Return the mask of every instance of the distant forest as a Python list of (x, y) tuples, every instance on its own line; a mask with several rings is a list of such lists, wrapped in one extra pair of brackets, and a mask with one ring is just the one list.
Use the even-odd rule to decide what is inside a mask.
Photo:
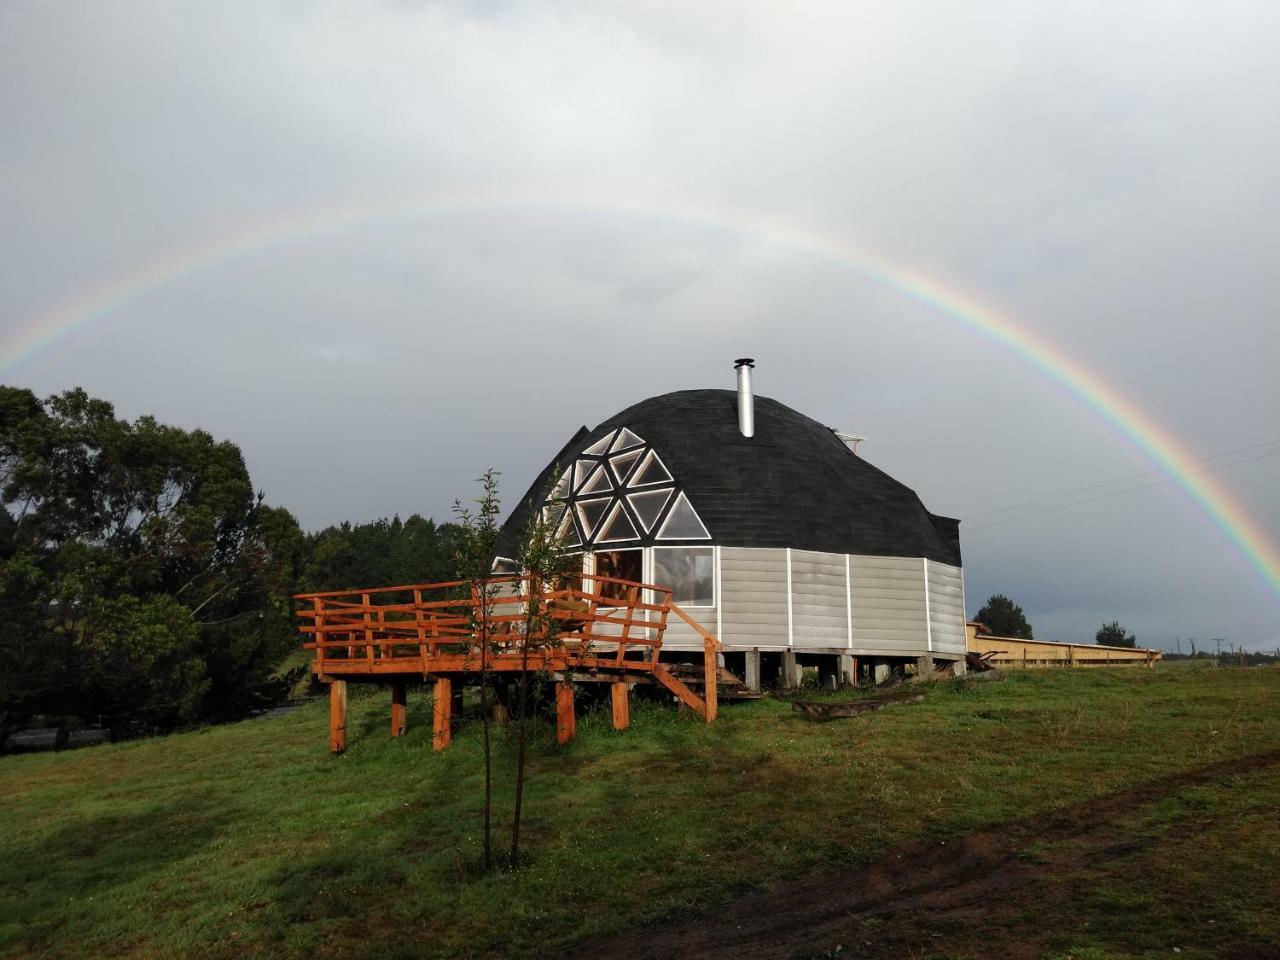
[(145, 416), (131, 422), (117, 419), (111, 405), (76, 389), (41, 401), (29, 390), (0, 386), (0, 636), (0, 752), (14, 732), (39, 723), (61, 730), (100, 724), (118, 738), (243, 717), (282, 700), (306, 667), (283, 668), (300, 643), (290, 596), (301, 591), (453, 579), (455, 526), (415, 515), (303, 532), (289, 509), (269, 504), (255, 491), (239, 448), (199, 430), (176, 429)]

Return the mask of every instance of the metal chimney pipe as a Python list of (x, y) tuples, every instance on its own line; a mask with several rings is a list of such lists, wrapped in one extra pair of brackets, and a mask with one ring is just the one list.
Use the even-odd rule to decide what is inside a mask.
[(752, 387), (751, 372), (754, 366), (754, 360), (750, 358), (741, 358), (734, 361), (737, 374), (738, 410), (739, 430), (744, 437), (751, 438), (754, 434), (754, 399)]

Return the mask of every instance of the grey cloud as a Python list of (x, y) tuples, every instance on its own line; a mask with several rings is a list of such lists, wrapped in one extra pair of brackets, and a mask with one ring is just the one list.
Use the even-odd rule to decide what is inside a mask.
[[(745, 221), (816, 229), (942, 279), (1063, 349), (1203, 455), (1280, 436), (1278, 300), (1280, 72), (1270, 48), (1280, 17), (1269, 4), (828, 4), (781, 12), (776, 5), (136, 3), (53, 7), (12, 2), (0, 8), (0, 256), (0, 339), (80, 290), (218, 234), (281, 215), (428, 196), (476, 203), (316, 232), (151, 287), (2, 375), (45, 394), (80, 383), (124, 412), (201, 425), (242, 444), (258, 482), (310, 526), (413, 510), (442, 516), (487, 465), (502, 468), (509, 502), (574, 429), (668, 388), (731, 384), (733, 356), (755, 354), (760, 390), (834, 426), (870, 434), (866, 456), (918, 490), (932, 510), (962, 516), (1151, 469), (1151, 464), (1107, 422), (1013, 351), (824, 254), (739, 225)], [(1280, 600), (1185, 494), (1170, 486), (964, 533), (970, 611), (992, 591), (1014, 594), (1044, 633), (1082, 640), (1115, 616), (1152, 643), (1210, 634), (1272, 647), (1280, 638)], [(1280, 540), (1280, 457), (1215, 475), (1274, 542)], [(356, 432), (387, 457), (381, 471), (323, 461), (316, 440)]]

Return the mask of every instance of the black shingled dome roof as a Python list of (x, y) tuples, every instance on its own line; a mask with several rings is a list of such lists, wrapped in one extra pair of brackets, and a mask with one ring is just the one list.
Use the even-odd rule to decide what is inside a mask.
[(922, 557), (957, 566), (961, 563), (957, 520), (932, 515), (913, 491), (853, 453), (827, 427), (774, 400), (755, 396), (755, 436), (744, 438), (738, 428), (736, 391), (710, 389), (679, 391), (651, 398), (629, 407), (592, 430), (580, 429), (536, 480), (504, 526), (498, 554), (509, 556), (531, 510), (540, 504), (557, 463), (563, 471), (581, 451), (620, 426), (629, 428), (656, 450), (712, 535), (711, 543), (730, 546), (800, 549), (860, 555)]

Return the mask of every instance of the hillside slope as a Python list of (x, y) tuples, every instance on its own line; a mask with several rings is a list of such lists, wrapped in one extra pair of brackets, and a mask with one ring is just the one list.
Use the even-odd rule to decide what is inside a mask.
[[(599, 956), (643, 953), (644, 943), (666, 944), (652, 956), (713, 956), (733, 924), (771, 911), (771, 922), (731, 949), (743, 955), (932, 956), (1016, 956), (1135, 957), (1180, 947), (1183, 956), (1266, 956), (1280, 947), (1273, 864), (1280, 861), (1280, 830), (1275, 813), (1280, 767), (1266, 758), (1280, 749), (1280, 669), (1197, 669), (1173, 665), (1154, 670), (1043, 672), (970, 688), (939, 687), (922, 703), (821, 725), (809, 724), (776, 700), (731, 707), (709, 728), (664, 706), (636, 706), (631, 730), (617, 734), (602, 716), (585, 717), (570, 747), (538, 746), (526, 798), (529, 865), (517, 873), (479, 873), (480, 743), (475, 723), (464, 727), (450, 752), (432, 753), (426, 695), (412, 696), (409, 736), (387, 739), (385, 695), (353, 699), (348, 753), (328, 756), (323, 703), (289, 714), (139, 743), (0, 759), (0, 790), (8, 827), (0, 836), (0, 956), (69, 957), (535, 956), (576, 950)], [(499, 841), (510, 807), (510, 750), (502, 742), (496, 762)], [(865, 900), (878, 889), (934, 891), (913, 900)], [(949, 865), (981, 854), (990, 871), (948, 875)], [(679, 922), (714, 908), (720, 924)]]

